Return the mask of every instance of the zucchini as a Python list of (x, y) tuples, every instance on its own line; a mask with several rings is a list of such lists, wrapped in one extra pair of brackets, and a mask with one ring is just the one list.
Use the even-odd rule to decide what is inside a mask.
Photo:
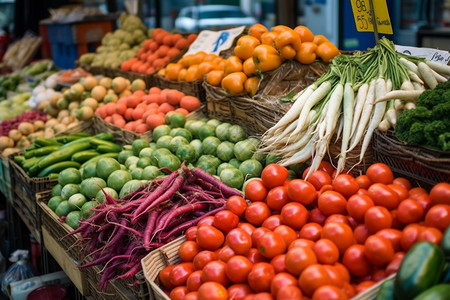
[(25, 152), (25, 157), (28, 158), (33, 157), (37, 157), (49, 154), (59, 149), (61, 145), (51, 145), (49, 146), (45, 146), (31, 151)]
[(16, 155), (18, 156), (14, 156), (14, 162), (20, 165), (21, 165), (21, 164), (25, 159), (26, 158), (22, 155)]
[(64, 161), (70, 159), (72, 155), (83, 150), (87, 150), (87, 149), (91, 148), (91, 144), (87, 141), (79, 143), (78, 143), (69, 147), (63, 148), (62, 146), (59, 150), (55, 151), (48, 155), (39, 162), (39, 169), (43, 169), (58, 162)]
[(426, 290), (413, 299), (415, 300), (445, 300), (450, 299), (450, 284), (446, 284), (442, 283), (444, 284), (438, 284)]
[(43, 147), (44, 146), (56, 145), (54, 144), (62, 145), (54, 139), (49, 139), (41, 137), (39, 137), (33, 142), (36, 144)]
[(31, 157), (33, 158), (26, 159), (21, 162), (21, 166), (24, 170), (28, 170), (29, 169), (34, 165), (38, 163), (43, 157)]
[(71, 167), (79, 169), (80, 165), (80, 163), (72, 161), (60, 161), (48, 166), (42, 170), (38, 173), (37, 177), (45, 177), (52, 173), (58, 173), (63, 170)]
[(83, 163), (88, 160), (99, 155), (99, 154), (97, 151), (93, 150), (86, 150), (74, 154), (72, 155), (71, 160), (74, 161), (81, 163)]
[(50, 173), (48, 176), (51, 180), (58, 179), (59, 173)]
[(442, 248), (447, 259), (450, 259), (450, 225), (445, 231), (442, 238), (441, 244), (441, 248)]
[(381, 285), (376, 297), (375, 300), (393, 300), (395, 299), (394, 294), (394, 280), (385, 280)]
[(106, 141), (113, 141), (114, 137), (114, 135), (112, 133), (108, 132), (103, 132), (105, 133), (100, 133), (96, 135), (95, 134), (95, 138)]
[(105, 153), (118, 152), (122, 151), (122, 147), (116, 144), (113, 144), (109, 145), (100, 145), (96, 147), (96, 150), (101, 153)]
[(102, 158), (107, 157), (109, 157), (117, 159), (119, 154), (116, 152), (110, 152), (112, 153), (107, 153), (101, 154), (88, 160), (82, 164), (80, 168), (82, 168), (87, 165), (87, 164), (92, 162), (96, 162)]
[(94, 137), (84, 137), (77, 139), (67, 143), (63, 145), (62, 145), (60, 149), (64, 149), (83, 143), (88, 142)]
[(412, 299), (434, 285), (438, 283), (445, 265), (445, 258), (443, 250), (436, 245), (430, 242), (419, 242), (413, 246), (405, 256), (400, 266), (396, 276), (394, 289), (396, 298), (400, 300)]

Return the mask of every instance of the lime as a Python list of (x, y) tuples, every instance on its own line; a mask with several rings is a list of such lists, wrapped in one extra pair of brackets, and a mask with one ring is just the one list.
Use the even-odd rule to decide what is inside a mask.
[(90, 209), (97, 207), (98, 203), (97, 201), (88, 201), (81, 207), (80, 211), (83, 219), (87, 219), (95, 212)]
[(82, 215), (80, 211), (78, 210), (74, 211), (72, 211), (68, 213), (65, 219), (65, 222), (73, 229), (77, 229), (79, 226)]
[(59, 217), (67, 215), (70, 211), (69, 203), (66, 199), (59, 204), (55, 210), (55, 214)]
[(214, 127), (216, 127), (222, 123), (220, 120), (216, 119), (211, 119), (209, 120), (205, 123)]
[(143, 168), (139, 167), (135, 167), (137, 168), (134, 168), (131, 172), (132, 179), (134, 179), (141, 180), (142, 178)]
[(75, 168), (68, 168), (61, 171), (58, 176), (58, 183), (62, 186), (64, 186), (69, 183), (77, 184), (81, 183), (81, 175), (79, 170)]
[(168, 154), (170, 155), (163, 155), (158, 161), (158, 167), (161, 168), (167, 168), (173, 171), (177, 170), (181, 166), (181, 162), (179, 158), (176, 156), (172, 154)]
[(254, 145), (256, 147), (258, 147), (260, 143), (260, 140), (257, 138), (253, 137), (249, 137), (248, 139), (247, 137), (247, 141), (248, 141)]
[(96, 167), (96, 171), (97, 177), (99, 177), (105, 180), (106, 180), (111, 173), (116, 170), (120, 170), (120, 165), (118, 161), (113, 158), (107, 157), (106, 157), (97, 161)]
[(234, 159), (234, 153), (233, 148), (234, 150), (234, 144), (228, 141), (222, 141), (217, 147), (217, 151), (216, 153), (217, 157), (223, 161), (230, 161), (233, 157)]
[(138, 168), (142, 168), (142, 169), (150, 165), (151, 165), (151, 161), (150, 157), (141, 157), (143, 158), (139, 158), (139, 159), (136, 164), (136, 165)]
[(234, 146), (234, 154), (238, 160), (243, 161), (244, 161), (251, 158), (256, 150), (256, 148), (253, 144), (246, 140), (244, 140), (237, 142)]
[(238, 125), (233, 125), (228, 128), (228, 140), (234, 143), (236, 143), (245, 139), (246, 139), (247, 135), (242, 127)]
[(235, 168), (234, 166), (229, 163), (225, 162), (225, 163), (220, 164), (217, 169), (217, 175), (221, 176), (220, 175), (220, 174), (224, 169), (229, 168)]
[(200, 140), (204, 140), (206, 137), (211, 136), (215, 136), (215, 127), (211, 125), (205, 124), (198, 130), (198, 136)]
[(132, 177), (130, 173), (126, 171), (122, 170), (117, 170), (113, 172), (112, 172), (108, 178), (107, 181), (107, 185), (115, 190), (119, 193), (122, 188), (128, 181), (132, 180)]
[(169, 149), (165, 148), (159, 148), (153, 152), (150, 158), (151, 160), (151, 164), (155, 166), (158, 166), (159, 160), (160, 160), (162, 156), (169, 155), (171, 155), (172, 154)]
[(79, 209), (77, 210), (79, 210), (87, 200), (85, 196), (83, 194), (79, 193), (72, 195), (68, 200), (69, 206), (71, 211)]
[(150, 156), (154, 150), (154, 149), (150, 147), (145, 147), (147, 148), (143, 148), (139, 153), (139, 158), (147, 157), (151, 157)]
[(256, 177), (260, 177), (261, 173), (263, 169), (263, 165), (258, 161), (254, 159), (249, 159), (244, 161), (243, 161), (239, 167), (240, 172), (241, 171), (243, 175), (246, 180), (250, 178)]
[(272, 163), (277, 163), (280, 159), (277, 155), (273, 154), (269, 154), (271, 153), (267, 154), (265, 161), (265, 164), (266, 166)]
[(124, 162), (126, 168), (129, 169), (130, 166), (134, 164), (138, 164), (137, 163), (139, 159), (139, 157), (133, 155), (133, 156), (128, 157), (125, 162), (125, 164)]
[(192, 141), (193, 137), (191, 132), (188, 130), (184, 128), (178, 128), (178, 130), (176, 131), (174, 136), (181, 136), (187, 139), (189, 142)]
[(128, 157), (133, 156), (133, 151), (131, 150), (121, 150), (123, 151), (119, 152), (118, 159), (119, 163), (124, 164)]
[(239, 189), (241, 188), (244, 182), (244, 177), (242, 173), (239, 169), (233, 168), (225, 168), (220, 174), (220, 180), (226, 184), (227, 185), (234, 188)]
[(230, 128), (232, 124), (225, 122), (223, 123), (222, 123), (215, 128), (215, 133), (216, 137), (220, 139), (221, 141), (225, 141), (228, 140), (229, 134), (229, 130), (228, 132), (229, 126)]
[(107, 186), (105, 181), (101, 178), (97, 177), (94, 177), (83, 180), (80, 185), (80, 192), (84, 195), (89, 199), (95, 198), (97, 194), (101, 189), (100, 187), (104, 188)]
[(133, 141), (132, 146), (133, 155), (138, 156), (140, 151), (144, 148), (149, 147), (149, 143), (147, 140), (141, 139), (137, 139)]
[(187, 123), (185, 128), (189, 130), (192, 134), (194, 138), (199, 138), (199, 132), (200, 128), (202, 128), (206, 123), (205, 121), (197, 120), (195, 121)]
[(202, 145), (202, 141), (199, 139), (195, 139), (190, 142), (190, 145), (192, 145), (196, 151), (196, 159), (197, 159), (203, 154)]
[(209, 136), (202, 140), (202, 149), (204, 154), (207, 154), (215, 156), (217, 152), (217, 148), (221, 143), (221, 142), (217, 137), (213, 136)]
[(233, 159), (229, 160), (229, 163), (234, 166), (234, 167), (239, 168), (239, 167), (241, 163), (241, 161), (240, 161), (236, 158), (232, 158)]
[(169, 148), (168, 148), (174, 155), (179, 147), (183, 144), (189, 144), (189, 141), (185, 138), (182, 136), (177, 136), (173, 137), (169, 144)]
[(184, 114), (180, 113), (173, 113), (170, 117), (170, 126), (174, 128), (179, 128), (184, 127), (184, 126), (186, 122), (186, 117)]
[(128, 170), (126, 166), (122, 164), (120, 164), (120, 169), (123, 170)]
[(53, 211), (55, 211), (58, 205), (63, 201), (64, 201), (61, 196), (52, 196), (54, 197), (50, 198), (47, 204), (49, 208)]
[(176, 155), (182, 162), (185, 161), (189, 164), (190, 163), (194, 163), (196, 159), (197, 155), (196, 150), (191, 144), (181, 144), (176, 151)]
[(265, 164), (266, 156), (267, 155), (263, 153), (256, 151), (258, 152), (256, 152), (252, 155), (252, 159), (253, 159), (257, 160), (263, 164)]
[(159, 138), (165, 135), (169, 135), (171, 129), (168, 125), (162, 124), (164, 125), (160, 125), (153, 129), (152, 134), (152, 140), (156, 142), (157, 142)]
[(90, 162), (81, 169), (81, 172), (82, 180), (93, 177), (97, 177), (96, 168), (96, 162)]
[(167, 148), (168, 150), (170, 142), (173, 138), (173, 137), (169, 135), (165, 135), (161, 137), (160, 137), (156, 143), (157, 148)]
[(124, 184), (120, 191), (119, 196), (121, 198), (138, 189), (143, 183), (139, 180), (130, 180)]
[(61, 192), (61, 196), (63, 200), (68, 200), (72, 195), (80, 192), (80, 186), (77, 184), (67, 184), (62, 188)]
[(150, 143), (149, 147), (154, 150), (156, 150), (157, 149), (156, 144), (156, 142), (150, 142)]
[(97, 193), (95, 197), (98, 203), (103, 203), (106, 197), (105, 198), (105, 193), (115, 199), (118, 199), (118, 193), (113, 189), (109, 187), (105, 187), (102, 191), (101, 188)]
[(142, 174), (142, 179), (147, 180), (152, 180), (155, 178), (164, 174), (158, 167), (154, 166), (148, 166), (144, 168)]
[(54, 196), (60, 196), (61, 194), (62, 186), (60, 184), (56, 184), (52, 189), (51, 191), (51, 195)]

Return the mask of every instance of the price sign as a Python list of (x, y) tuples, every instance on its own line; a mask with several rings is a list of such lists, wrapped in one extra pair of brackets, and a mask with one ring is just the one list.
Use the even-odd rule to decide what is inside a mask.
[(206, 53), (218, 54), (222, 51), (230, 48), (233, 44), (234, 39), (241, 34), (245, 30), (245, 26), (238, 27), (220, 31), (213, 31), (207, 30), (201, 31), (194, 42), (190, 46), (188, 50), (185, 55), (198, 53), (196, 52), (200, 51), (204, 51)]
[[(351, 3), (356, 26), (357, 32), (375, 32), (372, 18), (372, 13), (370, 7), (370, 0), (351, 0)], [(380, 0), (373, 0), (373, 9), (378, 33), (389, 34), (393, 34), (392, 26), (389, 15), (387, 7), (386, 1)]]

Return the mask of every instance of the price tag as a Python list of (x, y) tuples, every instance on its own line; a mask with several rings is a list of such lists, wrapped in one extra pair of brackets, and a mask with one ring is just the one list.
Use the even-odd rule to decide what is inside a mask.
[[(372, 17), (369, 0), (351, 0), (351, 3), (356, 26), (357, 32), (374, 32)], [(387, 7), (386, 1), (380, 0), (373, 0), (373, 4), (374, 12), (376, 19), (377, 29), (378, 33), (387, 34), (393, 34), (392, 25), (390, 20), (389, 13)]]
[(190, 46), (188, 50), (184, 55), (194, 54), (200, 51), (204, 51), (206, 53), (210, 53), (218, 55), (222, 51), (230, 48), (233, 44), (234, 39), (241, 34), (245, 30), (245, 26), (238, 27), (220, 31), (213, 31), (207, 30), (201, 31), (194, 42)]
[(450, 60), (450, 54), (448, 51), (429, 48), (407, 46), (395, 45), (395, 47), (396, 51), (407, 55), (411, 55), (413, 56), (425, 58), (429, 60), (445, 64), (448, 64)]

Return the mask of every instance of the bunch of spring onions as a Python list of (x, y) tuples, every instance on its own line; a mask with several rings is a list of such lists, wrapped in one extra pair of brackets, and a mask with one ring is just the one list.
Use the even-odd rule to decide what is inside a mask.
[(271, 128), (264, 133), (259, 151), (263, 153), (272, 153), (280, 157), (279, 164), (286, 166), (311, 160), (311, 167), (306, 177), (318, 168), (319, 164), (329, 151), (329, 145), (339, 139), (341, 143), (337, 166), (337, 174), (350, 166), (346, 166), (347, 154), (358, 146), (360, 147), (359, 162), (361, 162), (368, 147), (375, 129), (386, 131), (391, 127), (395, 127), (397, 116), (401, 110), (414, 108), (415, 101), (426, 88), (432, 89), (440, 82), (446, 82), (450, 74), (450, 66), (395, 52), (394, 44), (383, 37), (376, 46), (366, 52), (356, 52), (352, 55), (338, 55), (331, 61), (327, 73), (293, 97), (294, 103), (288, 112)]

